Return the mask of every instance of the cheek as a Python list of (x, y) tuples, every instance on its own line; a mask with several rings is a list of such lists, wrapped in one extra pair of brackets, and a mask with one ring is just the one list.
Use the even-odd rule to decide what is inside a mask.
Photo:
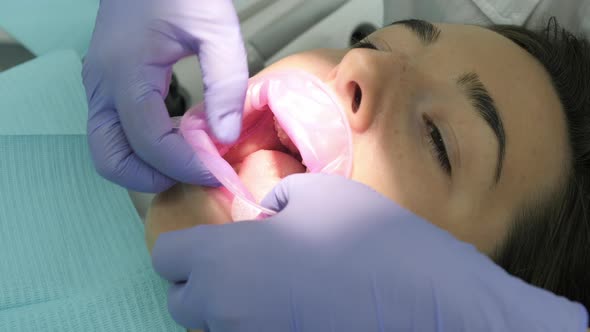
[(396, 114), (391, 111), (387, 115), (382, 116), (371, 129), (361, 135), (355, 136), (355, 161), (352, 178), (371, 187), (400, 205), (436, 225), (447, 230), (453, 226), (449, 221), (452, 214), (452, 195), (450, 181), (437, 167), (439, 167), (432, 158), (423, 134), (423, 130), (417, 118), (413, 117), (411, 112), (400, 112)]
[(436, 224), (441, 223), (440, 215), (448, 212), (443, 210), (449, 205), (445, 203), (449, 196), (447, 186), (442, 177), (434, 172), (432, 163), (427, 158), (419, 133), (415, 132), (416, 126), (399, 117), (391, 117), (392, 121), (381, 121), (380, 126), (376, 126), (364, 134), (355, 137), (355, 162), (353, 175), (354, 179), (368, 185), (405, 208)]
[[(441, 227), (446, 229), (456, 237), (461, 240), (472, 244), (480, 251), (485, 254), (489, 255), (493, 254), (495, 249), (503, 242), (507, 235), (511, 224), (513, 212), (513, 204), (505, 205), (501, 199), (497, 199), (498, 195), (488, 196), (490, 195), (474, 197), (478, 193), (470, 193), (464, 192), (453, 199), (453, 214)], [(503, 192), (500, 196), (510, 196)]]
[(409, 144), (407, 149), (400, 148), (397, 152), (391, 152), (389, 162), (390, 162), (391, 176), (389, 184), (389, 197), (407, 209), (420, 216), (439, 226), (443, 224), (443, 216), (447, 214), (446, 208), (447, 208), (448, 191), (446, 189), (446, 184), (442, 183), (437, 175), (433, 173), (431, 165), (425, 163), (423, 153), (410, 148), (414, 145)]

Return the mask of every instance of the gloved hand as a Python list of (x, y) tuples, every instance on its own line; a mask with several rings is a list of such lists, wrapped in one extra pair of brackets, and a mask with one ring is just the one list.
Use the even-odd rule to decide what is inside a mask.
[(184, 139), (174, 131), (164, 104), (171, 76), (171, 67), (177, 60), (194, 53), (198, 54), (204, 81), (205, 105), (209, 123), (219, 141), (227, 143), (237, 139), (240, 130), (242, 110), (247, 86), (248, 72), (246, 55), (240, 33), (238, 19), (231, 0), (101, 0), (95, 28), (89, 50), (84, 62), (83, 75), (89, 106), (88, 137), (91, 154), (98, 172), (107, 179), (133, 190), (148, 192), (161, 192), (178, 181), (204, 185), (217, 184), (217, 180), (205, 169)]
[(223, 225), (207, 225), (163, 234), (157, 239), (152, 255), (154, 267), (159, 274), (173, 283), (169, 292), (169, 310), (175, 320), (186, 327), (217, 331), (539, 331), (585, 331), (587, 316), (582, 306), (525, 283), (511, 276), (470, 245), (459, 241), (449, 234), (397, 205), (366, 186), (337, 176), (300, 174), (285, 178), (263, 202), (266, 207), (282, 210), (278, 214), (263, 221), (252, 221)]

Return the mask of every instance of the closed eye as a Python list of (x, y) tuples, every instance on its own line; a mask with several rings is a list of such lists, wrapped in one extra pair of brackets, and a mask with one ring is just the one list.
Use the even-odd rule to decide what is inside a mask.
[(367, 39), (363, 39), (351, 46), (351, 48), (356, 49), (361, 48), (365, 49), (369, 49), (378, 50), (378, 49), (371, 41)]
[(425, 123), (426, 129), (427, 138), (431, 147), (432, 152), (435, 159), (439, 162), (440, 166), (447, 175), (452, 176), (452, 169), (444, 141), (437, 126), (433, 122), (433, 121), (425, 115), (423, 117)]
[[(432, 154), (439, 164), (442, 169), (448, 176), (452, 176), (452, 168), (444, 141), (438, 128), (430, 118), (425, 115), (423, 116), (426, 128), (427, 138), (431, 147)], [(374, 43), (365, 38), (351, 46), (352, 49), (366, 49), (379, 50)]]

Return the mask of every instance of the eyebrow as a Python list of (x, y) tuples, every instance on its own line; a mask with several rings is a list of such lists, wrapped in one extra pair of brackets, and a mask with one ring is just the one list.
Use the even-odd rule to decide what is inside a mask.
[[(506, 144), (505, 132), (501, 118), (497, 110), (493, 99), (479, 77), (476, 72), (468, 72), (459, 76), (457, 80), (457, 84), (480, 117), (483, 118), (493, 131), (498, 142), (498, 155), (494, 182), (497, 183), (501, 176)], [(425, 46), (429, 46), (437, 41), (441, 33), (440, 29), (430, 22), (418, 19), (407, 19), (391, 23), (390, 26), (397, 25), (402, 25), (415, 33), (417, 37)]]
[(457, 84), (465, 94), (467, 98), (471, 103), (473, 107), (481, 118), (483, 118), (493, 131), (498, 142), (498, 155), (495, 176), (495, 183), (497, 183), (501, 175), (503, 162), (505, 153), (505, 147), (506, 141), (504, 129), (502, 121), (496, 108), (495, 103), (488, 91), (475, 72), (461, 74), (457, 80)]
[(393, 22), (388, 26), (398, 25), (402, 25), (407, 28), (414, 32), (421, 41), (426, 46), (430, 45), (434, 43), (438, 40), (440, 33), (440, 29), (433, 24), (427, 21), (418, 19), (407, 19)]

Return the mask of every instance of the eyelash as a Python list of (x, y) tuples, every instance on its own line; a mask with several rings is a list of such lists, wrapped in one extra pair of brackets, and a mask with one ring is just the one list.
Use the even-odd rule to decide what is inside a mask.
[[(444, 141), (437, 126), (433, 122), (433, 121), (425, 115), (423, 116), (428, 132), (427, 137), (432, 148), (433, 153), (440, 165), (443, 170), (450, 176), (452, 173), (452, 169), (446, 148)], [(378, 50), (378, 49), (372, 42), (367, 39), (364, 39), (351, 46), (351, 48), (358, 48)]]
[(357, 42), (353, 45), (350, 47), (354, 49), (360, 48), (365, 49), (379, 50), (378, 49), (372, 42), (367, 39), (364, 39)]
[(452, 173), (452, 169), (444, 141), (437, 126), (433, 123), (431, 119), (424, 115), (423, 117), (427, 130), (427, 138), (432, 148), (433, 153), (436, 158), (440, 164), (441, 168), (450, 176)]

